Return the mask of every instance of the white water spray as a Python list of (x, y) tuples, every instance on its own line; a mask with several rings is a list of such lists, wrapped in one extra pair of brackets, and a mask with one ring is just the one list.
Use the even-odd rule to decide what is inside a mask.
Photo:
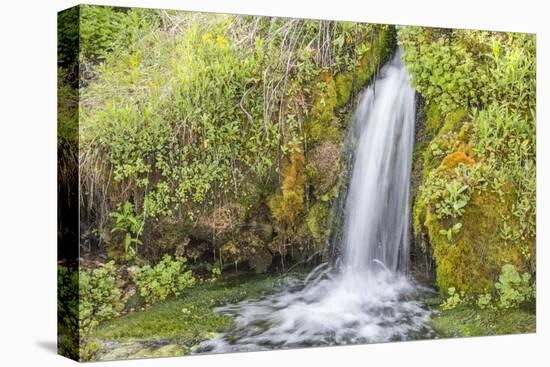
[(425, 338), (430, 336), (430, 330), (426, 326), (430, 314), (418, 300), (418, 289), (406, 276), (409, 252), (409, 220), (410, 214), (409, 189), (414, 133), (414, 120), (415, 110), (414, 91), (408, 83), (408, 76), (401, 59), (401, 51), (398, 50), (392, 60), (385, 65), (375, 83), (363, 92), (353, 118), (353, 125), (357, 139), (353, 169), (344, 214), (342, 249), (339, 269), (333, 270), (324, 264), (315, 269), (304, 281), (292, 280), (287, 283), (284, 290), (258, 300), (250, 300), (217, 309), (235, 317), (235, 326), (231, 331), (200, 345), (198, 352), (226, 352), (310, 346), (366, 343)]

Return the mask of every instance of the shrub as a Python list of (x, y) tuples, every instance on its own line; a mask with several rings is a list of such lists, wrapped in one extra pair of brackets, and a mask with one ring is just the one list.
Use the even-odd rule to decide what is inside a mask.
[(81, 271), (79, 275), (79, 294), (80, 298), (79, 305), (79, 327), (81, 332), (85, 335), (102, 321), (109, 319), (117, 315), (122, 310), (123, 305), (120, 299), (120, 290), (116, 287), (117, 279), (117, 275), (114, 262), (112, 261), (98, 268), (87, 271)]
[(165, 255), (161, 261), (155, 266), (146, 265), (136, 269), (134, 274), (133, 279), (141, 295), (149, 305), (164, 300), (170, 296), (178, 296), (183, 289), (193, 286), (196, 282), (191, 271), (186, 269), (187, 258), (182, 257), (174, 259), (169, 255)]

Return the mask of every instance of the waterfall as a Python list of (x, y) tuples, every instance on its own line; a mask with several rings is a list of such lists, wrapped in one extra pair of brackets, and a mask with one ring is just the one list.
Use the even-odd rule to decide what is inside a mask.
[(219, 352), (242, 351), (322, 345), (336, 345), (426, 338), (433, 336), (427, 325), (429, 313), (418, 300), (419, 289), (406, 274), (409, 252), (409, 230), (410, 210), (409, 189), (414, 133), (414, 91), (409, 84), (400, 49), (383, 68), (373, 84), (362, 92), (353, 118), (351, 140), (354, 150), (352, 168), (343, 214), (343, 232), (340, 244), (341, 255), (337, 268), (333, 269), (327, 264), (320, 265), (303, 280), (291, 279), (278, 292), (257, 300), (248, 300), (238, 304), (220, 307), (218, 311), (235, 317), (235, 325), (232, 330), (200, 345), (197, 352)]
[(344, 271), (354, 272), (372, 268), (379, 264), (393, 272), (407, 270), (409, 251), (409, 227), (410, 209), (409, 190), (414, 134), (415, 100), (414, 91), (409, 84), (406, 70), (401, 60), (401, 51), (398, 50), (392, 60), (384, 66), (374, 86), (367, 88), (361, 97), (353, 118), (354, 131), (358, 140), (355, 152), (355, 159), (346, 204), (342, 247)]

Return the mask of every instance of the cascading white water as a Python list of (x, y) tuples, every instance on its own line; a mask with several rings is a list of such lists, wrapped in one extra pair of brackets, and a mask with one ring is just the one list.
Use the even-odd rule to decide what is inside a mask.
[(344, 228), (343, 249), (345, 271), (354, 272), (372, 268), (376, 262), (393, 272), (406, 270), (408, 264), (409, 244), (409, 188), (414, 138), (415, 93), (408, 83), (408, 75), (401, 59), (401, 53), (399, 49), (393, 59), (382, 69), (382, 73), (374, 85), (366, 90), (362, 96), (354, 116), (354, 125), (357, 130), (358, 139), (353, 170), (346, 205)]
[(218, 311), (235, 316), (235, 326), (231, 331), (201, 344), (197, 352), (227, 352), (307, 346), (379, 342), (429, 337), (432, 333), (426, 326), (430, 314), (418, 300), (418, 289), (406, 276), (409, 247), (409, 188), (414, 132), (414, 91), (408, 83), (408, 76), (401, 59), (401, 51), (398, 50), (392, 60), (385, 65), (375, 83), (363, 92), (353, 118), (353, 127), (357, 141), (354, 164), (346, 202), (343, 237), (341, 245), (342, 253), (339, 269), (330, 269), (327, 264), (320, 265), (303, 280), (290, 279), (280, 291), (258, 300), (248, 300), (235, 305), (220, 307)]

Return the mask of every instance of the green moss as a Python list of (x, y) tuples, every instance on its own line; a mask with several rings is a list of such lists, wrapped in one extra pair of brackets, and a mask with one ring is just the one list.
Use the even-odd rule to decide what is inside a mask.
[(341, 136), (337, 126), (333, 123), (335, 118), (335, 110), (337, 106), (338, 96), (337, 98), (336, 84), (332, 75), (330, 72), (324, 72), (319, 75), (313, 95), (313, 104), (310, 113), (310, 119), (307, 123), (309, 140), (313, 143), (328, 139), (337, 139)]
[(281, 193), (274, 194), (268, 202), (273, 218), (280, 224), (284, 226), (291, 227), (296, 221), (298, 217), (303, 211), (304, 197), (304, 181), (305, 177), (304, 170), (304, 153), (295, 147), (287, 159), (283, 162), (283, 183)]
[(306, 221), (309, 234), (314, 241), (315, 247), (319, 250), (323, 248), (328, 234), (328, 216), (329, 212), (328, 203), (320, 202), (310, 207), (306, 217)]
[(465, 109), (459, 108), (450, 112), (445, 116), (444, 123), (439, 132), (439, 134), (446, 134), (450, 132), (455, 132), (459, 130), (462, 125), (462, 123), (466, 120), (467, 116)]
[[(510, 216), (512, 200), (506, 200), (507, 205), (503, 205), (499, 195), (487, 190), (480, 192), (475, 192), (467, 206), (461, 221), (463, 230), (450, 241), (439, 231), (450, 227), (449, 221), (438, 219), (429, 209), (425, 214), (424, 224), (427, 229), (436, 262), (437, 284), (441, 292), (452, 286), (469, 294), (478, 294), (494, 287), (494, 282), (504, 264), (511, 264), (521, 271), (526, 271), (527, 266), (521, 254), (520, 246), (506, 242), (502, 239), (500, 231), (502, 219)], [(422, 216), (418, 212), (415, 216)]]
[(149, 341), (162, 340), (176, 340), (181, 344), (188, 347), (195, 345), (201, 341), (210, 338), (212, 334), (226, 331), (232, 324), (232, 318), (213, 312), (213, 308), (219, 306), (240, 301), (246, 298), (252, 298), (261, 296), (272, 290), (279, 283), (279, 278), (264, 276), (246, 277), (239, 277), (213, 283), (203, 283), (185, 291), (181, 296), (159, 303), (144, 311), (128, 314), (99, 325), (90, 336), (95, 339), (116, 341), (123, 342), (135, 340), (145, 340)]
[(340, 108), (346, 105), (349, 101), (351, 97), (353, 90), (354, 85), (353, 82), (353, 74), (349, 73), (341, 73), (335, 76), (335, 82), (336, 94), (337, 96), (336, 107)]
[(441, 127), (442, 121), (443, 120), (442, 115), (436, 103), (428, 103), (425, 109), (425, 129), (429, 136), (435, 136), (438, 132)]
[(413, 229), (415, 236), (420, 236), (424, 232), (426, 217), (426, 207), (425, 202), (417, 197), (413, 203)]
[(437, 335), (444, 338), (455, 337), (481, 336), (494, 335), (526, 333), (532, 333), (536, 332), (536, 314), (530, 310), (522, 309), (498, 310), (498, 312), (490, 310), (481, 310), (468, 305), (462, 305), (450, 310), (442, 310), (432, 316), (431, 325)]

